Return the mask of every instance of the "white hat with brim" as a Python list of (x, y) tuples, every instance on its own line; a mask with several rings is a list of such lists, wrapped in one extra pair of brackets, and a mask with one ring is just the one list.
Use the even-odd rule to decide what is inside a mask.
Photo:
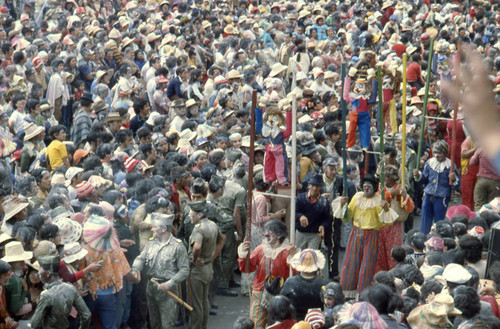
[(151, 125), (149, 126), (153, 126), (155, 125), (154, 123), (155, 119), (161, 116), (162, 115), (158, 112), (155, 111), (151, 112), (147, 120), (146, 119), (146, 124)]
[(18, 199), (17, 197), (13, 197), (9, 199), (5, 201), (4, 201), (2, 205), (5, 212), (5, 214), (3, 220), (6, 221), (12, 218), (17, 214), (27, 207), (28, 207), (29, 203)]
[(323, 269), (325, 264), (325, 256), (318, 250), (310, 249), (306, 249), (298, 253), (296, 253), (293, 257), (290, 263), (291, 265), (296, 271), (301, 272), (311, 273)]
[(272, 69), (269, 75), (270, 77), (274, 77), (286, 70), (289, 67), (280, 63), (276, 63), (272, 65), (271, 69)]
[(183, 140), (192, 141), (195, 137), (196, 139), (197, 133), (192, 131), (192, 130), (185, 128), (179, 135), (180, 139), (185, 139)]
[(33, 123), (31, 123), (26, 126), (25, 126), (24, 130), (25, 132), (24, 141), (27, 141), (31, 139), (44, 132), (45, 132), (45, 128), (37, 125)]
[(13, 241), (8, 243), (5, 245), (5, 256), (0, 260), (2, 260), (9, 263), (12, 262), (24, 261), (29, 260), (33, 257), (33, 253), (31, 252), (25, 251), (23, 247), (21, 242), (17, 241)]
[(88, 251), (81, 246), (78, 242), (72, 242), (74, 243), (69, 243), (64, 246), (64, 254), (63, 261), (67, 264), (69, 264), (82, 259), (87, 255)]

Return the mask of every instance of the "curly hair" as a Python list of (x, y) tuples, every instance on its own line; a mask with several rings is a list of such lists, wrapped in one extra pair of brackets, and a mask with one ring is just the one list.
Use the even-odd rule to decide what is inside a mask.
[(470, 263), (477, 263), (481, 258), (483, 246), (482, 242), (476, 237), (474, 237), (469, 235), (465, 235), (460, 238), (459, 242), (459, 246), (463, 253), (465, 260)]
[(454, 299), (454, 306), (462, 311), (462, 315), (465, 319), (469, 319), (480, 313), (481, 305), (479, 296), (475, 290), (471, 287), (463, 286), (459, 286), (452, 291), (452, 295)]

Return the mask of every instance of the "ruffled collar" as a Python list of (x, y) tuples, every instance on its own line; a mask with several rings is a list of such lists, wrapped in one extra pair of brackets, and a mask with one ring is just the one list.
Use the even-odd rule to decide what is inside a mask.
[(371, 209), (380, 206), (381, 199), (380, 194), (376, 194), (372, 197), (371, 198), (367, 198), (365, 197), (365, 193), (361, 191), (362, 192), (357, 192), (354, 197), (357, 199), (356, 207), (362, 210)]
[(265, 257), (274, 260), (282, 251), (286, 249), (289, 243), (288, 239), (285, 239), (281, 245), (276, 248), (273, 248), (265, 239), (262, 243), (262, 247), (263, 251)]
[(448, 158), (444, 159), (446, 160), (442, 162), (440, 162), (434, 157), (428, 161), (430, 168), (439, 173), (443, 172), (445, 170), (450, 168), (451, 166), (451, 160)]

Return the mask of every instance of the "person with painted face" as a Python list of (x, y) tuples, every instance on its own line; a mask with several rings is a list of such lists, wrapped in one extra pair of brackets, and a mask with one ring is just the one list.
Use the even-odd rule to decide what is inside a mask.
[(349, 239), (342, 268), (341, 278), (340, 283), (345, 293), (346, 297), (356, 297), (356, 291), (360, 293), (371, 284), (373, 278), (375, 265), (377, 257), (377, 246), (379, 235), (379, 229), (385, 225), (392, 224), (398, 217), (397, 213), (389, 207), (387, 201), (381, 199), (380, 194), (375, 194), (378, 190), (378, 182), (373, 175), (369, 174), (361, 180), (362, 191), (355, 194), (348, 204), (349, 199), (346, 195), (341, 198), (340, 206), (335, 209), (333, 216), (337, 218), (343, 218), (346, 211), (348, 211), (347, 219), (342, 220), (347, 221), (352, 220), (353, 226)]
[(45, 287), (43, 294), (41, 294), (40, 300), (31, 319), (31, 328), (69, 328), (70, 323), (68, 319), (73, 307), (77, 311), (80, 318), (80, 328), (88, 328), (90, 325), (91, 313), (77, 289), (72, 285), (61, 281), (58, 274), (60, 263), (60, 257), (48, 255), (39, 257), (38, 261), (40, 265), (39, 276)]
[[(267, 311), (266, 307), (273, 296), (268, 293), (264, 287), (267, 276), (277, 277), (281, 277), (285, 280), (289, 277), (290, 271), (290, 266), (287, 261), (287, 257), (295, 255), (295, 246), (289, 243), (287, 237), (287, 227), (280, 219), (274, 219), (267, 222), (264, 227), (265, 233), (265, 237), (262, 243), (250, 253), (251, 243), (247, 238), (238, 248), (238, 260), (239, 268), (242, 273), (250, 273), (255, 271), (256, 273), (252, 288), (252, 295), (250, 305), (250, 317), (257, 326), (264, 327), (267, 319)], [(246, 263), (248, 258), (249, 265), (247, 270)]]
[(447, 158), (448, 152), (448, 145), (445, 141), (441, 140), (436, 142), (432, 146), (433, 157), (428, 160), (425, 164), (422, 173), (417, 169), (412, 170), (416, 181), (421, 181), (425, 186), (422, 207), (422, 213), (420, 230), (425, 234), (429, 233), (432, 223), (444, 219), (449, 202), (451, 189), (460, 190), (460, 179), (457, 167)]

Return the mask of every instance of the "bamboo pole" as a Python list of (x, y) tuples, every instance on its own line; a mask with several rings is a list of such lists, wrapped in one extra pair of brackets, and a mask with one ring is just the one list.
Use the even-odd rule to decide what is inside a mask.
[[(252, 99), (250, 125), (250, 140), (249, 163), (248, 179), (247, 202), (247, 208), (246, 235), (245, 239), (251, 242), (251, 227), (252, 205), (253, 179), (254, 156), (255, 130), (255, 126), (256, 122), (255, 117), (255, 110), (257, 102), (257, 90), (254, 89), (252, 93)], [(245, 261), (245, 267), (246, 273), (249, 273), (249, 257), (247, 257)]]
[(401, 172), (401, 187), (406, 188), (405, 184), (406, 180), (406, 134), (407, 136), (406, 127), (406, 121), (407, 93), (407, 76), (406, 72), (407, 62), (407, 55), (406, 52), (403, 56), (403, 61), (402, 84), (403, 88), (402, 97), (402, 148), (401, 153), (402, 151)]
[(382, 82), (382, 71), (379, 65), (377, 74), (378, 82), (378, 103), (379, 125), (379, 136), (380, 152), (382, 155), (382, 164), (380, 176), (381, 195), (381, 199), (385, 201), (385, 195), (384, 191), (385, 185), (384, 170), (384, 161), (383, 157), (384, 151), (384, 134), (385, 130), (383, 110), (383, 105)]
[[(173, 298), (176, 301), (190, 311), (193, 311), (193, 307), (188, 304), (176, 295), (170, 291), (167, 291), (166, 294), (167, 294)], [(152, 278), (151, 281), (154, 284), (159, 288), (160, 287), (160, 283), (154, 278)]]
[[(343, 196), (348, 196), (347, 187), (347, 159), (346, 138), (347, 134), (346, 123), (347, 109), (346, 102), (343, 96), (342, 96), (340, 104), (341, 108), (342, 118), (342, 150), (343, 172)], [(344, 94), (344, 88), (346, 88), (345, 84), (346, 70), (346, 63), (342, 63), (341, 67), (341, 71), (342, 95)], [(344, 219), (347, 218), (347, 211), (344, 215)]]
[[(451, 172), (455, 171), (454, 170), (455, 146), (456, 148), (456, 138), (457, 120), (458, 102), (459, 101), (455, 100), (454, 105), (453, 117), (452, 130), (452, 145), (450, 154), (451, 164)], [(457, 47), (457, 51), (455, 67), (455, 84), (458, 89), (459, 86), (459, 71), (461, 59), (461, 41), (459, 41)], [(452, 185), (453, 181), (449, 178), (449, 184)]]
[(290, 242), (295, 245), (295, 224), (296, 204), (297, 172), (297, 157), (296, 153), (297, 145), (296, 135), (297, 129), (297, 103), (296, 96), (294, 93), (292, 101), (292, 158), (290, 180), (291, 180), (291, 184), (290, 213), (291, 211), (290, 219)]
[(426, 111), (428, 100), (428, 96), (430, 81), (432, 63), (433, 55), (434, 39), (431, 39), (430, 44), (429, 57), (428, 57), (426, 82), (425, 87), (424, 101), (423, 106), (423, 111), (421, 123), (421, 128), (418, 148), (417, 155), (418, 166), (420, 169), (420, 158), (421, 158), (424, 145), (424, 132), (426, 124)]

